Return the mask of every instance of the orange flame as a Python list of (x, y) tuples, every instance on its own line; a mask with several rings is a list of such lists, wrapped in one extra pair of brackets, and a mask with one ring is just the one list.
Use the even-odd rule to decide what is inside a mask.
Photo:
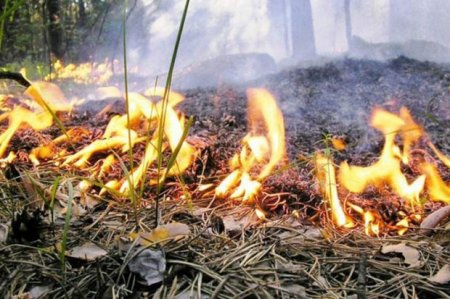
[[(233, 171), (217, 186), (215, 193), (217, 197), (224, 197), (228, 196), (232, 199), (241, 199), (245, 202), (252, 201), (261, 189), (261, 181), (267, 177), (272, 171), (275, 166), (283, 159), (285, 152), (284, 122), (282, 113), (277, 105), (274, 97), (266, 89), (247, 89), (248, 105), (248, 116), (250, 132), (242, 139), (243, 148), (239, 154), (235, 154), (230, 162), (230, 166)], [(258, 175), (252, 176), (251, 172), (258, 166), (262, 167)]]
[[(118, 148), (123, 152), (125, 152), (139, 142), (143, 141), (148, 138), (146, 133), (143, 137), (139, 137), (140, 131), (145, 128), (144, 133), (150, 130), (155, 130), (154, 135), (148, 143), (145, 150), (144, 157), (139, 166), (131, 172), (131, 179), (134, 189), (142, 179), (151, 163), (157, 159), (158, 153), (156, 149), (158, 121), (163, 114), (163, 110), (162, 100), (155, 104), (145, 97), (137, 93), (129, 93), (128, 97), (129, 101), (129, 111), (128, 115), (116, 115), (109, 122), (101, 139), (95, 141), (76, 153), (67, 157), (63, 165), (73, 164), (78, 167), (82, 168), (86, 166), (91, 156), (95, 153)], [(165, 108), (164, 134), (167, 139), (171, 151), (175, 150), (181, 141), (184, 129), (184, 124), (183, 117), (179, 117), (172, 107), (185, 99), (182, 95), (171, 91), (168, 96), (168, 104)], [(185, 171), (192, 162), (195, 155), (195, 149), (185, 141), (182, 141), (179, 153), (176, 158), (176, 164), (168, 173), (168, 175), (176, 175)], [(128, 180), (123, 180), (123, 182), (110, 182), (106, 184), (109, 187), (116, 189), (125, 194), (130, 191), (130, 186)], [(163, 97), (166, 89), (158, 87), (146, 91), (146, 95)], [(128, 134), (130, 134), (131, 144), (129, 138)]]
[(54, 118), (48, 110), (49, 108), (54, 112), (63, 111), (67, 111), (71, 109), (71, 105), (67, 103), (67, 101), (59, 87), (54, 84), (43, 82), (37, 82), (30, 85), (24, 93), (31, 97), (38, 106), (34, 108), (41, 110), (36, 112), (19, 106), (14, 108), (12, 111), (0, 115), (0, 121), (7, 118), (9, 122), (8, 127), (0, 136), (0, 158), (4, 155), (11, 139), (19, 128), (24, 126), (28, 126), (35, 130), (39, 131), (47, 128), (51, 126)]
[(353, 204), (349, 204), (350, 207), (355, 211), (361, 215), (362, 215), (364, 222), (365, 233), (370, 236), (373, 235), (378, 236), (380, 232), (380, 222), (378, 218), (376, 213), (372, 211), (366, 211), (362, 208), (358, 206)]
[[(400, 117), (381, 109), (375, 109), (372, 115), (371, 121), (371, 125), (384, 134), (385, 138), (385, 143), (382, 152), (378, 161), (370, 166), (366, 167), (355, 166), (351, 166), (346, 162), (341, 163), (339, 175), (339, 180), (344, 187), (350, 191), (356, 193), (361, 193), (370, 185), (381, 187), (384, 184), (388, 184), (398, 195), (405, 199), (413, 205), (420, 204), (419, 196), (423, 189), (425, 181), (425, 176), (421, 175), (410, 184), (401, 170), (401, 160), (407, 162), (409, 158), (409, 149), (412, 143), (416, 141), (422, 134), (422, 129), (416, 129), (420, 127), (414, 123), (407, 109), (402, 108)], [(395, 143), (395, 137), (399, 132), (404, 139), (404, 146), (403, 153)]]
[(330, 158), (325, 157), (319, 153), (316, 156), (316, 174), (319, 184), (320, 189), (328, 203), (330, 207), (332, 215), (332, 218), (335, 224), (340, 227), (347, 227), (349, 228), (354, 226), (354, 224), (350, 217), (347, 216), (341, 204), (338, 196), (335, 176), (335, 172), (334, 167)]
[(103, 63), (83, 63), (78, 65), (70, 64), (65, 67), (59, 59), (53, 63), (54, 72), (46, 76), (45, 80), (64, 79), (72, 79), (74, 82), (82, 84), (99, 84), (99, 85), (107, 83), (113, 75), (112, 68), (112, 64), (107, 60)]
[(422, 172), (426, 175), (426, 185), (428, 194), (432, 200), (437, 201), (442, 201), (446, 203), (446, 204), (450, 204), (450, 185), (447, 186), (440, 176), (437, 169), (433, 164), (429, 163), (425, 163), (421, 165)]

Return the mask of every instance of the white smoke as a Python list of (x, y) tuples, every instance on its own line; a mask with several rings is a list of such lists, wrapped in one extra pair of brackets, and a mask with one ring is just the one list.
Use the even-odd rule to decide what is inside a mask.
[[(450, 36), (448, 12), (450, 8), (450, 1), (446, 0), (376, 0), (191, 0), (176, 64), (177, 70), (225, 55), (238, 54), (261, 53), (270, 56), (275, 63), (285, 65), (297, 64), (300, 60), (319, 60), (324, 57), (340, 57), (346, 55), (352, 57), (372, 59), (390, 59), (403, 54), (417, 59), (441, 62), (450, 62)], [(129, 56), (131, 64), (139, 65), (143, 73), (158, 74), (166, 72), (169, 65), (185, 1), (179, 0), (141, 0), (140, 9), (146, 10), (143, 22), (146, 32), (129, 42), (130, 47)], [(309, 37), (299, 43), (294, 42), (304, 36)], [(312, 50), (316, 55), (301, 55)], [(313, 22), (304, 22), (305, 16)], [(307, 50), (308, 43), (312, 43)], [(131, 15), (130, 22), (134, 21)]]

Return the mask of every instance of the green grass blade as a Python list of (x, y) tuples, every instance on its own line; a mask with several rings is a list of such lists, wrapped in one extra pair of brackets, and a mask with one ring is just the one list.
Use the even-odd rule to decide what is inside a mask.
[(51, 214), (51, 221), (53, 227), (54, 221), (54, 204), (56, 196), (57, 191), (62, 177), (60, 176), (59, 176), (54, 180), (50, 194), (50, 198), (49, 207)]
[[(163, 155), (162, 154), (162, 147), (163, 141), (167, 107), (168, 103), (168, 98), (171, 85), (174, 68), (184, 26), (189, 6), (190, 0), (186, 0), (185, 5), (180, 23), (174, 48), (166, 80), (164, 95), (162, 101), (162, 114), (160, 120), (158, 131), (158, 135), (157, 148), (158, 152), (157, 167), (157, 177), (159, 183), (161, 175)], [(155, 222), (155, 227), (157, 227), (159, 220), (159, 197), (162, 185), (158, 183), (157, 194), (155, 212), (156, 213)]]

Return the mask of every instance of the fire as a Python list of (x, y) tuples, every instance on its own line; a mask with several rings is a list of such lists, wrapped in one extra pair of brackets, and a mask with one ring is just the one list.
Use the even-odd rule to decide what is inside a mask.
[(446, 156), (442, 153), (430, 142), (428, 142), (428, 144), (432, 149), (435, 153), (438, 158), (449, 168), (450, 168), (450, 158)]
[(350, 217), (347, 216), (341, 204), (338, 196), (337, 187), (335, 176), (335, 170), (332, 162), (330, 158), (325, 157), (319, 153), (318, 153), (315, 160), (316, 164), (316, 175), (318, 180), (319, 186), (321, 191), (328, 203), (331, 210), (332, 219), (337, 226), (342, 227), (352, 227), (354, 226), (353, 222)]
[[(450, 204), (450, 187), (441, 178), (436, 166), (428, 162), (422, 162), (419, 168), (422, 174), (415, 178), (411, 184), (401, 170), (401, 164), (411, 164), (410, 150), (417, 141), (425, 135), (424, 130), (415, 122), (407, 109), (403, 106), (398, 115), (379, 109), (374, 109), (371, 119), (371, 125), (385, 135), (385, 141), (382, 152), (377, 162), (367, 167), (351, 166), (346, 162), (340, 163), (339, 182), (349, 191), (355, 193), (363, 193), (368, 186), (382, 187), (386, 184), (391, 187), (394, 192), (410, 203), (413, 209), (421, 206), (420, 195), (426, 190), (430, 199), (436, 201), (441, 201)], [(381, 217), (375, 211), (366, 211), (357, 205), (349, 204), (353, 210), (361, 214), (364, 220), (366, 235), (378, 235), (382, 224)], [(406, 216), (395, 224), (399, 235), (403, 234), (409, 229), (411, 219), (418, 221), (421, 217), (419, 213), (411, 216)], [(437, 150), (432, 143), (428, 141), (428, 144), (442, 162), (448, 166), (450, 159)], [(403, 144), (403, 150), (395, 143), (397, 134), (401, 137)]]
[(96, 84), (101, 85), (107, 83), (113, 75), (112, 66), (111, 62), (106, 59), (103, 63), (83, 63), (78, 65), (72, 64), (65, 66), (63, 64), (60, 60), (54, 61), (53, 66), (54, 72), (46, 76), (45, 80), (64, 79), (72, 79), (74, 82), (82, 84)]
[[(118, 149), (122, 152), (126, 152), (131, 147), (138, 143), (149, 139), (145, 150), (144, 157), (139, 166), (131, 172), (131, 182), (135, 188), (142, 179), (151, 163), (155, 161), (159, 154), (156, 149), (158, 126), (160, 118), (165, 115), (164, 128), (164, 134), (168, 141), (170, 149), (173, 151), (180, 145), (180, 149), (176, 158), (175, 167), (167, 171), (167, 175), (176, 175), (185, 171), (192, 162), (195, 155), (195, 149), (190, 145), (186, 141), (182, 140), (184, 128), (183, 116), (181, 119), (172, 107), (184, 100), (183, 96), (175, 92), (170, 91), (168, 97), (168, 103), (163, 112), (163, 101), (161, 100), (155, 104), (152, 101), (138, 93), (129, 93), (129, 111), (128, 115), (116, 115), (109, 122), (101, 139), (95, 141), (76, 153), (67, 157), (63, 164), (66, 165), (72, 164), (80, 168), (85, 168), (88, 164), (89, 160), (94, 153)], [(130, 191), (129, 183), (126, 179), (121, 183), (116, 181), (106, 183), (106, 186), (119, 190), (122, 194)], [(164, 96), (165, 88), (154, 88), (144, 93), (149, 96), (156, 96), (160, 97)], [(147, 134), (153, 130), (153, 137)]]
[[(266, 89), (247, 89), (248, 105), (248, 119), (250, 132), (242, 139), (242, 149), (239, 154), (235, 154), (230, 162), (230, 167), (232, 171), (217, 187), (215, 191), (216, 196), (220, 197), (224, 197), (228, 196), (232, 199), (240, 199), (244, 202), (251, 202), (261, 189), (261, 183), (266, 177), (270, 175), (274, 167), (283, 159), (285, 152), (284, 122), (282, 113), (277, 105), (274, 97)], [(255, 174), (259, 168), (259, 173)]]
[(12, 109), (12, 111), (6, 112), (0, 116), (0, 121), (4, 119), (8, 119), (8, 127), (0, 136), (0, 157), (3, 157), (11, 139), (19, 128), (28, 126), (37, 131), (43, 130), (51, 126), (53, 122), (53, 116), (49, 110), (54, 112), (65, 111), (69, 111), (72, 107), (67, 101), (59, 87), (52, 83), (40, 82), (35, 82), (24, 92), (33, 100), (32, 104), (36, 104), (33, 110), (18, 106)]
[[(336, 226), (346, 228), (354, 227), (357, 218), (361, 219), (366, 235), (379, 236), (385, 228), (394, 229), (402, 236), (412, 224), (421, 220), (421, 204), (425, 195), (431, 200), (450, 204), (450, 184), (440, 176), (437, 165), (430, 163), (429, 156), (425, 156), (411, 170), (418, 174), (413, 180), (408, 179), (401, 168), (417, 162), (417, 150), (412, 157), (412, 150), (426, 134), (423, 128), (415, 122), (408, 109), (402, 107), (397, 115), (376, 107), (371, 116), (370, 125), (384, 135), (384, 146), (376, 162), (366, 167), (350, 165), (346, 162), (341, 163), (337, 175), (331, 156), (318, 153), (315, 158), (316, 177), (321, 191), (331, 213), (331, 219)], [(79, 190), (87, 192), (95, 180), (103, 181), (118, 159), (115, 151), (123, 153), (139, 143), (145, 143), (144, 155), (139, 164), (131, 170), (129, 176), (106, 181), (100, 194), (112, 189), (125, 195), (142, 183), (149, 169), (163, 153), (158, 152), (158, 144), (163, 137), (162, 151), (171, 151), (170, 168), (162, 169), (159, 178), (160, 182), (168, 176), (179, 175), (185, 172), (196, 157), (196, 149), (185, 140), (186, 133), (184, 116), (173, 108), (184, 100), (183, 95), (169, 90), (165, 103), (166, 89), (158, 87), (147, 90), (144, 94), (128, 93), (128, 114), (116, 115), (111, 118), (102, 136), (75, 153), (67, 155), (67, 149), (59, 149), (65, 144), (80, 141), (91, 133), (84, 127), (72, 128), (50, 142), (33, 149), (28, 156), (35, 166), (43, 159), (52, 160), (67, 167), (72, 165), (84, 169), (93, 164), (89, 169), (90, 175), (79, 183)], [(285, 156), (285, 130), (283, 116), (273, 95), (265, 89), (249, 89), (247, 93), (248, 101), (248, 133), (242, 140), (242, 149), (229, 160), (230, 172), (215, 189), (215, 195), (222, 198), (226, 197), (250, 204), (261, 191), (263, 182)], [(69, 103), (60, 89), (52, 83), (38, 82), (32, 84), (24, 93), (32, 99), (27, 108), (20, 106), (4, 109), (0, 117), (0, 122), (8, 122), (8, 127), (0, 135), (0, 164), (11, 163), (16, 157), (13, 151), (3, 158), (14, 134), (23, 127), (29, 127), (37, 131), (44, 130), (52, 125), (56, 112), (71, 111), (73, 104)], [(381, 189), (386, 186), (411, 205), (412, 213), (399, 212), (395, 220), (384, 222), (386, 216), (372, 207), (363, 208), (353, 203), (342, 203), (339, 198), (338, 183), (348, 191), (359, 194), (371, 187)], [(428, 145), (443, 165), (450, 167), (450, 158), (442, 153), (426, 138)], [(330, 144), (338, 151), (345, 150), (347, 146), (343, 138), (333, 137)], [(54, 65), (60, 77), (77, 67), (71, 66)], [(101, 92), (110, 96), (122, 96), (117, 88), (101, 88)], [(266, 219), (265, 211), (259, 205), (254, 212), (260, 220)], [(105, 153), (106, 158), (93, 162), (91, 156), (101, 152)], [(80, 79), (82, 70), (93, 72), (98, 66), (80, 66)], [(0, 103), (6, 102), (6, 98), (0, 97)], [(149, 183), (159, 183), (154, 179), (150, 179)], [(355, 217), (349, 216), (351, 211), (355, 213)]]
[(369, 236), (373, 235), (378, 236), (380, 232), (380, 229), (381, 225), (379, 220), (378, 213), (377, 213), (373, 211), (366, 211), (362, 208), (358, 206), (353, 204), (349, 204), (349, 206), (363, 217), (365, 231), (366, 235), (370, 235)]
[[(420, 201), (419, 197), (423, 189), (425, 182), (425, 175), (421, 175), (410, 184), (401, 170), (401, 162), (408, 162), (409, 158), (409, 151), (411, 144), (417, 140), (422, 135), (421, 130), (413, 121), (407, 109), (403, 107), (399, 116), (380, 109), (375, 109), (372, 115), (371, 121), (371, 125), (384, 134), (385, 140), (384, 146), (382, 152), (378, 161), (368, 167), (350, 166), (346, 161), (340, 164), (339, 181), (345, 188), (354, 193), (362, 193), (369, 185), (381, 187), (385, 184), (389, 185), (397, 194), (406, 200), (412, 205), (419, 205)], [(403, 152), (395, 143), (395, 139), (398, 133), (403, 137), (404, 143)]]
[(433, 164), (429, 163), (425, 163), (421, 165), (422, 170), (426, 177), (426, 183), (428, 194), (431, 199), (435, 201), (442, 201), (446, 203), (446, 204), (450, 204), (450, 185), (446, 185), (440, 176), (437, 169)]

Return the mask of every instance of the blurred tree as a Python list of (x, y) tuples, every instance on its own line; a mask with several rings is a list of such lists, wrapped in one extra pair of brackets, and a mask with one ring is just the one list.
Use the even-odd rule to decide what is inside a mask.
[(111, 7), (120, 2), (119, 0), (0, 0), (0, 65), (18, 65), (48, 63), (51, 57), (68, 61), (84, 61), (89, 58), (96, 45), (106, 41), (102, 36), (103, 27), (110, 27), (113, 20), (109, 20), (106, 16)]
[(305, 60), (314, 58), (316, 54), (314, 30), (312, 14), (312, 10), (310, 0), (290, 0), (291, 18), (292, 53), (293, 59), (300, 59)]
[(64, 54), (63, 41), (62, 17), (59, 2), (59, 0), (46, 0), (45, 4), (47, 9), (48, 17), (49, 21), (48, 26), (48, 33), (50, 48), (50, 53), (57, 59), (62, 59)]

